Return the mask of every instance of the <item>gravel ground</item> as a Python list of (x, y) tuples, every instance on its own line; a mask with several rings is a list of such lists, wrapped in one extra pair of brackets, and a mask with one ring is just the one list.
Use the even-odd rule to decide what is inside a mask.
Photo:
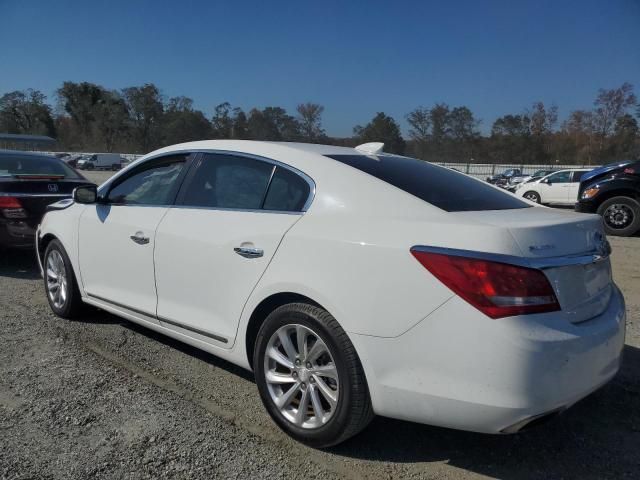
[(0, 253), (0, 479), (55, 478), (324, 478), (640, 478), (640, 238), (627, 239), (612, 238), (615, 280), (624, 291), (628, 304), (627, 343), (623, 369), (612, 382), (553, 421), (525, 433), (509, 436), (480, 435), (378, 418), (362, 434), (328, 451), (311, 450), (292, 441), (275, 427), (261, 405), (251, 374), (223, 361), (104, 312), (97, 312), (80, 321), (63, 321), (50, 313), (32, 253)]

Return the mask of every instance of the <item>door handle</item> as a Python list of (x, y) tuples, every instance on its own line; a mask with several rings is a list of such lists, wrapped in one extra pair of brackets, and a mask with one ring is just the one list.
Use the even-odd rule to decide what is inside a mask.
[(258, 248), (252, 247), (235, 247), (233, 251), (239, 255), (246, 258), (258, 258), (263, 256), (264, 252), (263, 250)]
[(131, 240), (140, 245), (144, 245), (149, 243), (149, 237), (145, 236), (143, 232), (139, 231), (135, 233), (136, 234), (130, 236)]

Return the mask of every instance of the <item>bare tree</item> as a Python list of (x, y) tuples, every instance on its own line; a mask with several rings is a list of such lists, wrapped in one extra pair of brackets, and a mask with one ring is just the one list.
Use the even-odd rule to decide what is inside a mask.
[(599, 137), (599, 151), (602, 152), (606, 140), (613, 132), (614, 127), (619, 118), (626, 114), (628, 110), (636, 105), (637, 98), (633, 92), (633, 86), (625, 81), (619, 88), (607, 90), (601, 88), (595, 101), (594, 119), (596, 131)]

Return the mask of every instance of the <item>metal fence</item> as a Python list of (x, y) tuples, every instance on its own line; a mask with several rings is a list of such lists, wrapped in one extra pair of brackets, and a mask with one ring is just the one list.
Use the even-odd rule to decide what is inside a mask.
[(490, 176), (500, 173), (508, 169), (518, 169), (524, 174), (531, 174), (539, 170), (556, 170), (582, 168), (591, 169), (597, 168), (597, 165), (542, 164), (534, 165), (510, 164), (488, 164), (466, 163), (437, 162), (432, 163), (450, 168), (454, 168), (459, 171), (481, 179), (485, 179)]

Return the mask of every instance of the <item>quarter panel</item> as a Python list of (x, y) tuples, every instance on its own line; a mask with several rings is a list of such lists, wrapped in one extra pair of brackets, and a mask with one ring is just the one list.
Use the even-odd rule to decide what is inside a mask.
[(454, 294), (427, 271), (409, 252), (413, 245), (473, 246), (484, 251), (520, 253), (512, 237), (501, 229), (479, 225), (461, 224), (451, 220), (393, 218), (335, 214), (317, 215), (308, 213), (287, 233), (276, 255), (254, 292), (245, 314), (250, 316), (251, 308), (271, 294), (281, 291), (298, 293), (309, 297), (326, 307), (347, 332), (384, 337), (393, 337), (402, 334), (445, 302)]

